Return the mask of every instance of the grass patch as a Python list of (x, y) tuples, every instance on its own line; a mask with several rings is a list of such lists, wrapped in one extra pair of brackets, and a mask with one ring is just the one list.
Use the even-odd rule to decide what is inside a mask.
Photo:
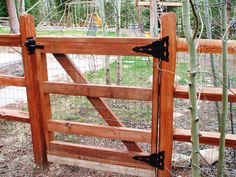
[(0, 33), (3, 34), (9, 34), (10, 32), (10, 31), (9, 27), (0, 27)]
[[(136, 86), (151, 87), (152, 66), (152, 62), (150, 59), (150, 61), (143, 57), (132, 57), (126, 56), (122, 58), (123, 63), (122, 80), (123, 85)], [(90, 72), (86, 73), (87, 75), (88, 80), (93, 83), (104, 83), (105, 81), (105, 69), (103, 68), (101, 69), (100, 69), (96, 72)], [(112, 83), (116, 83), (116, 63), (115, 61), (110, 64), (110, 71), (111, 81)]]
[[(53, 117), (60, 120), (66, 120), (82, 122), (86, 123), (105, 124), (101, 117), (85, 97), (64, 96), (60, 95), (52, 95), (51, 97)], [(107, 103), (114, 113), (127, 125), (138, 125), (137, 121), (138, 122), (145, 121), (143, 122), (150, 123), (151, 121), (151, 104), (147, 102), (136, 101), (122, 100), (110, 99), (106, 99)], [(148, 87), (152, 86), (150, 77), (152, 76), (152, 62), (143, 57), (123, 57), (123, 85)], [(101, 68), (95, 72), (87, 72), (86, 75), (90, 83), (105, 84), (105, 69)], [(111, 76), (111, 81), (113, 85), (116, 80), (116, 62), (114, 61), (110, 64)]]

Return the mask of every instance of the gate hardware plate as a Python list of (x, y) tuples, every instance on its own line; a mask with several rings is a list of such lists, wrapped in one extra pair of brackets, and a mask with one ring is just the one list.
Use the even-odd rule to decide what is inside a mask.
[(165, 153), (164, 151), (160, 151), (162, 152), (150, 154), (150, 156), (134, 156), (133, 159), (136, 160), (148, 163), (148, 164), (161, 170), (164, 170), (164, 163)]
[(24, 42), (25, 45), (28, 49), (30, 55), (35, 53), (35, 49), (44, 49), (44, 46), (42, 45), (36, 45), (36, 42), (34, 38), (32, 37), (28, 37), (25, 43)]
[(157, 58), (168, 62), (169, 60), (169, 49), (168, 51), (169, 43), (169, 36), (167, 36), (159, 40), (155, 41), (151, 44), (145, 46), (141, 46), (133, 48), (133, 51), (143, 53), (149, 54), (153, 56), (155, 58)]

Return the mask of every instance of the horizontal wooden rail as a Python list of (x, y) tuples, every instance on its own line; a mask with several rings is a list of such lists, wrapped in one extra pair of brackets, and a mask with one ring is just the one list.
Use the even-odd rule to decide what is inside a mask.
[[(37, 37), (37, 42), (44, 45), (45, 49), (41, 50), (42, 52), (51, 53), (69, 53), (82, 54), (103, 55), (107, 55), (142, 56), (147, 56), (146, 54), (138, 53), (134, 52), (132, 49), (137, 46), (141, 46), (150, 44), (158, 39), (154, 38), (109, 38), (95, 37), (97, 38), (91, 37)], [(211, 39), (200, 39), (199, 44), (198, 53), (222, 53), (222, 47), (221, 40)], [(187, 43), (185, 39), (179, 38), (177, 40), (177, 52), (187, 52), (188, 50)], [(236, 41), (232, 40), (228, 42), (228, 50), (229, 54), (236, 54)]]
[(118, 99), (122, 99), (139, 100), (150, 101), (151, 99), (151, 89), (145, 88), (132, 87), (114, 86), (101, 85), (91, 84), (66, 83), (46, 82), (44, 84), (44, 92), (47, 93), (55, 93), (62, 94), (79, 96), (96, 97), (114, 98)]
[[(198, 52), (201, 53), (213, 53), (217, 54), (222, 53), (222, 42), (221, 40), (213, 39), (200, 39), (199, 41), (198, 48)], [(188, 50), (188, 48), (186, 40), (187, 39), (179, 38), (177, 40), (177, 52), (187, 52)], [(236, 41), (234, 40), (229, 40), (228, 43), (228, 50), (229, 54), (236, 54)]]
[[(222, 101), (222, 88), (206, 87), (199, 87), (197, 91), (199, 96), (200, 93), (200, 98), (201, 100), (216, 101)], [(175, 87), (174, 97), (178, 98), (187, 99), (189, 98), (188, 87), (189, 86), (183, 86), (179, 85)], [(236, 102), (236, 89), (231, 89), (231, 91), (228, 91), (229, 95), (228, 97), (229, 101), (230, 102)]]
[(0, 73), (0, 85), (3, 86), (19, 86), (23, 87), (27, 86), (25, 84), (25, 79), (24, 77), (20, 77), (7, 75), (1, 75)]
[[(221, 133), (211, 132), (206, 132), (200, 131), (199, 134), (199, 140), (201, 144), (205, 144), (219, 146), (220, 134)], [(191, 142), (191, 132), (190, 130), (178, 129), (174, 129), (174, 137), (173, 137), (175, 141)], [(231, 134), (227, 134), (226, 137), (226, 139), (225, 146), (228, 147), (236, 148), (236, 135)]]
[(0, 46), (6, 46), (19, 47), (21, 45), (20, 38), (20, 34), (0, 34)]
[(4, 109), (0, 109), (0, 119), (6, 120), (9, 121), (13, 121), (25, 123), (29, 123), (30, 119), (29, 118), (29, 114), (26, 112), (21, 111), (17, 110)]
[[(110, 127), (99, 125), (80, 123), (78, 123), (66, 121), (50, 120), (48, 123), (48, 127), (49, 131), (65, 133), (70, 134), (76, 134), (88, 136), (101, 137), (111, 139), (118, 139), (123, 140), (140, 142), (149, 143), (151, 142), (150, 136), (150, 130), (145, 130), (128, 128), (120, 127)], [(219, 144), (220, 133), (202, 132), (200, 132), (200, 142), (204, 144), (217, 145)], [(191, 137), (191, 133), (190, 130), (178, 129), (174, 129), (174, 140), (179, 141), (183, 141), (190, 142)], [(229, 135), (229, 133), (226, 137), (226, 146), (229, 147), (236, 147), (236, 135)]]
[(56, 152), (53, 153), (57, 155), (47, 155), (48, 161), (54, 163), (66, 165), (76, 166), (84, 168), (88, 168), (101, 171), (107, 171), (122, 174), (125, 176), (129, 175), (133, 176), (146, 177), (154, 177), (155, 175), (155, 170), (142, 169), (134, 167), (126, 167), (121, 165), (117, 165), (105, 163), (97, 162), (98, 161), (85, 160), (77, 158), (73, 158), (66, 156), (68, 157), (63, 157), (62, 155), (57, 152), (55, 153)]
[(37, 42), (45, 46), (45, 48), (41, 50), (42, 52), (49, 53), (65, 53), (84, 54), (101, 55), (134, 56), (148, 56), (148, 55), (141, 53), (137, 53), (132, 50), (133, 48), (137, 46), (141, 46), (149, 44), (157, 40), (156, 38), (105, 38), (95, 37), (97, 38), (91, 37), (77, 37), (79, 38), (73, 37), (37, 37)]
[(81, 159), (86, 160), (96, 161), (99, 162), (112, 164), (116, 165), (120, 165), (133, 167), (145, 169), (155, 169), (143, 162), (135, 161), (132, 156), (139, 155), (148, 155), (148, 153), (128, 152), (123, 151), (116, 149), (100, 147), (95, 146), (79, 145), (71, 143), (67, 143), (58, 141), (53, 141), (51, 142), (50, 143), (50, 151), (48, 151), (49, 156), (50, 155), (55, 155), (67, 157), (72, 157)]
[[(132, 52), (132, 49), (137, 46), (147, 45), (158, 39), (154, 38), (109, 38), (95, 37), (97, 38), (91, 37), (37, 37), (37, 42), (45, 45), (45, 49), (41, 52), (54, 53), (72, 53), (85, 54), (108, 55), (121, 55), (142, 56), (146, 56), (145, 54)], [(203, 53), (222, 53), (222, 47), (221, 40), (213, 39), (199, 39), (199, 45), (198, 52)], [(20, 39), (20, 34), (8, 34), (6, 35), (0, 35), (0, 46), (21, 46)], [(177, 41), (177, 52), (187, 52), (188, 50), (186, 39), (178, 38)], [(228, 49), (229, 54), (236, 54), (236, 41), (230, 39), (228, 43), (229, 44)]]
[[(69, 134), (75, 134), (87, 136), (99, 137), (111, 139), (117, 139), (131, 141), (147, 143), (151, 143), (151, 134), (150, 130), (145, 130), (129, 128), (121, 127), (111, 127), (99, 125), (80, 123), (67, 121), (51, 120), (48, 123), (48, 129), (49, 131), (58, 132)], [(220, 133), (206, 132), (201, 131), (200, 134), (200, 143), (218, 146), (220, 137)], [(174, 133), (173, 137), (175, 141), (177, 141), (190, 142), (191, 138), (191, 132), (190, 130), (178, 129), (174, 129)], [(227, 134), (226, 137), (226, 147), (232, 147), (236, 148), (236, 135)]]
[(111, 139), (116, 139), (128, 141), (141, 142), (146, 143), (150, 143), (150, 131), (146, 130), (135, 129), (122, 127), (117, 127), (98, 125), (83, 123), (81, 123), (65, 121), (54, 120), (50, 120), (48, 123), (48, 130), (54, 132), (59, 132), (69, 134), (76, 134), (80, 135), (89, 136), (99, 137)]
[[(141, 100), (146, 101), (151, 101), (152, 97), (151, 99), (152, 92), (150, 88), (130, 87), (115, 86), (111, 86), (92, 84), (85, 84), (67, 83), (49, 82), (45, 82), (44, 85), (44, 92), (47, 93), (61, 94), (70, 95), (80, 96), (97, 97), (101, 97), (119, 99)], [(221, 101), (222, 99), (222, 89), (220, 88), (207, 87), (203, 87), (198, 89), (198, 95), (200, 94), (200, 100), (217, 101)], [(189, 99), (188, 86), (183, 86), (180, 85), (176, 86), (174, 94), (175, 98), (179, 98), (186, 99)], [(236, 89), (231, 89), (231, 91), (229, 91), (229, 101), (232, 102), (236, 102)]]

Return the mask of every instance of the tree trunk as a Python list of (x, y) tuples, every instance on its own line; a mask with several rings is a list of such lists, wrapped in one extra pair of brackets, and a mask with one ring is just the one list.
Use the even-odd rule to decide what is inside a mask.
[(228, 113), (228, 90), (227, 86), (228, 82), (228, 58), (227, 60), (228, 54), (228, 48), (227, 44), (228, 40), (227, 21), (227, 4), (224, 4), (224, 0), (222, 3), (223, 5), (222, 10), (222, 29), (223, 34), (222, 43), (223, 49), (222, 49), (223, 69), (223, 94), (222, 105), (221, 124), (221, 131), (219, 147), (219, 152), (218, 171), (217, 175), (218, 177), (222, 177), (224, 176), (225, 158), (225, 141), (226, 121)]
[[(100, 14), (102, 21), (102, 32), (103, 36), (104, 36), (108, 35), (106, 33), (106, 22), (105, 11), (105, 7), (104, 0), (99, 0), (100, 6), (99, 11), (100, 9)], [(111, 84), (110, 75), (110, 60), (108, 56), (105, 56), (105, 66), (106, 80), (106, 84), (109, 85)]]
[(199, 177), (200, 175), (200, 168), (199, 149), (199, 139), (198, 122), (199, 122), (197, 106), (197, 97), (196, 90), (197, 84), (196, 80), (197, 72), (197, 61), (196, 40), (194, 35), (193, 37), (190, 21), (190, 4), (188, 0), (183, 0), (183, 26), (185, 35), (188, 45), (188, 49), (190, 57), (189, 66), (189, 82), (190, 80), (189, 87), (190, 110), (191, 114), (191, 130), (192, 150), (192, 176), (195, 177)]
[(8, 13), (10, 20), (10, 32), (13, 33), (19, 33), (19, 22), (16, 10), (15, 1), (13, 0), (6, 0), (7, 7)]
[(20, 0), (19, 7), (19, 14), (21, 15), (25, 13), (25, 0)]
[[(208, 0), (205, 0), (205, 4), (204, 8), (205, 12), (206, 20), (205, 19), (207, 33), (207, 37), (208, 39), (212, 39), (212, 34), (211, 29), (212, 27), (210, 17), (209, 8), (209, 4)], [(214, 58), (213, 54), (210, 54), (211, 66), (213, 78), (213, 84), (216, 88), (218, 85), (218, 84), (216, 76), (217, 76), (215, 64)], [(217, 114), (218, 122), (218, 127), (219, 127), (218, 129), (220, 133), (221, 123), (220, 118), (219, 103), (217, 102), (215, 102), (215, 105)]]
[[(121, 0), (115, 0), (115, 4), (116, 16), (116, 36), (118, 37), (120, 36), (121, 20), (120, 16), (121, 12)], [(116, 72), (116, 84), (118, 85), (122, 85), (122, 57), (120, 56), (117, 57)]]
[(157, 37), (158, 35), (158, 22), (159, 18), (157, 12), (157, 0), (151, 0), (150, 3), (150, 33), (152, 37)]

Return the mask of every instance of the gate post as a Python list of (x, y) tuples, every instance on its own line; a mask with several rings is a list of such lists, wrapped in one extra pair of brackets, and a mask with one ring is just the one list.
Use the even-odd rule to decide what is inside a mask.
[(26, 85), (27, 97), (29, 113), (31, 129), (32, 140), (34, 157), (35, 163), (41, 167), (46, 167), (47, 165), (47, 160), (46, 147), (44, 131), (43, 124), (43, 120), (41, 116), (40, 105), (40, 96), (35, 73), (36, 69), (36, 65), (35, 54), (31, 55), (30, 56), (28, 50), (24, 44), (29, 36), (35, 38), (36, 36), (35, 26), (34, 19), (32, 15), (29, 15), (25, 14), (27, 15), (22, 15), (20, 18), (20, 30), (21, 36), (22, 56), (24, 68), (24, 72)]
[(173, 99), (174, 93), (174, 81), (175, 77), (176, 59), (176, 15), (173, 13), (164, 13), (161, 17), (161, 37), (169, 36), (169, 62), (162, 62), (161, 80), (160, 93), (160, 120), (159, 147), (159, 151), (165, 151), (165, 159), (164, 161), (165, 167), (164, 171), (159, 170), (158, 175), (160, 177), (166, 177), (170, 176), (171, 168), (172, 153), (173, 139), (173, 113), (174, 109), (173, 105), (174, 97)]

